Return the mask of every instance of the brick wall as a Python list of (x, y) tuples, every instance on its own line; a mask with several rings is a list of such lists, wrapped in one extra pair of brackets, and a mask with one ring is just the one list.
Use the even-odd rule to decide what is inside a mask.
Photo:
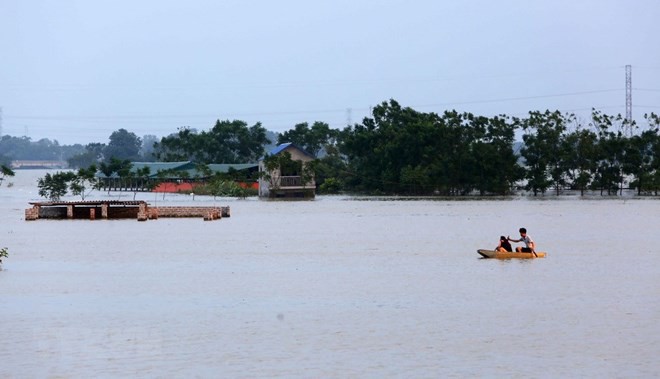
[(224, 217), (230, 217), (229, 207), (200, 207), (178, 206), (169, 206), (165, 207), (150, 207), (149, 210), (151, 218), (166, 217), (202, 217), (206, 218), (211, 214), (213, 219)]
[[(212, 220), (230, 216), (230, 207), (200, 207), (180, 206), (146, 207), (144, 205), (139, 207), (133, 206), (120, 207), (114, 206), (108, 207), (107, 219), (137, 219), (143, 221), (148, 219), (156, 219), (160, 217), (179, 217), (183, 218), (188, 217), (199, 217), (208, 220)], [(67, 206), (42, 207), (37, 206), (25, 210), (25, 220), (48, 219), (67, 219)], [(71, 218), (78, 219), (90, 219), (90, 210), (94, 209), (94, 219), (103, 219), (102, 211), (102, 207), (94, 206), (77, 206), (72, 208)], [(140, 208), (145, 208), (146, 212), (142, 212)]]

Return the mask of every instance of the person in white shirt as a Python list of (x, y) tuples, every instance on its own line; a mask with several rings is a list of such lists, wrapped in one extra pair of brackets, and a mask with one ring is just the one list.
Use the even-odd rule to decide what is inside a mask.
[(521, 237), (520, 239), (512, 239), (507, 236), (507, 240), (513, 242), (525, 242), (525, 247), (516, 247), (516, 252), (535, 252), (535, 247), (536, 247), (535, 243), (529, 235), (528, 236), (526, 228), (520, 228), (519, 230)]

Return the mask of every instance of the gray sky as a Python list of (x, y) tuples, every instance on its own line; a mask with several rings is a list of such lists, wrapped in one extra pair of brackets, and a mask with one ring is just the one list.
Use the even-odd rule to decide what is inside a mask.
[(419, 111), (440, 113), (449, 108), (491, 117), (497, 113), (524, 117), (529, 110), (559, 110), (588, 116), (592, 106), (608, 114), (625, 114), (625, 65), (632, 65), (633, 117), (642, 123), (644, 113), (660, 113), (660, 4), (657, 0), (449, 1), (362, 1), (358, 0), (308, 1), (215, 1), (123, 0), (81, 1), (0, 0), (0, 106), (2, 110), (2, 134), (57, 139), (61, 144), (107, 142), (110, 133), (122, 127), (138, 135), (166, 136), (184, 125), (208, 131), (218, 119), (241, 119), (251, 125), (260, 121), (265, 128), (282, 133), (300, 122), (323, 121), (338, 129), (362, 120), (373, 106), (392, 98)]

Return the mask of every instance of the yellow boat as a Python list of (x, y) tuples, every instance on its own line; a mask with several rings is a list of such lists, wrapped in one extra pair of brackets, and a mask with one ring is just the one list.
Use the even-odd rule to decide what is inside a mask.
[(485, 258), (506, 259), (519, 258), (523, 259), (540, 258), (544, 258), (547, 254), (544, 252), (536, 252), (536, 254), (529, 252), (503, 252), (491, 250), (481, 249), (476, 250), (481, 256)]

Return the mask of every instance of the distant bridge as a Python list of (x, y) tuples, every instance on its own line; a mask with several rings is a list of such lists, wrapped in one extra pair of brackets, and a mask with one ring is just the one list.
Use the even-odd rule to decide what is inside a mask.
[(41, 160), (16, 160), (11, 162), (11, 168), (14, 169), (63, 169), (68, 167), (67, 162), (63, 161)]

